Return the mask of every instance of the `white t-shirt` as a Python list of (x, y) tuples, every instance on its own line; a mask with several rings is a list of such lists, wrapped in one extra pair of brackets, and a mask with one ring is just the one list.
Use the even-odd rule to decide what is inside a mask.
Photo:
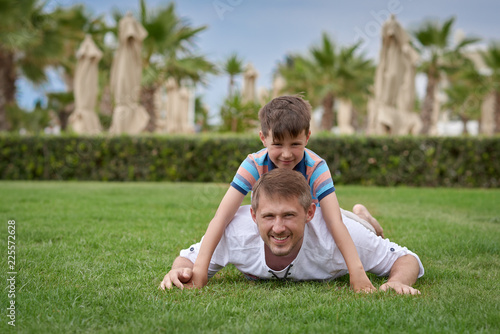
[[(208, 273), (210, 278), (228, 264), (232, 264), (248, 278), (253, 279), (271, 279), (275, 278), (297, 280), (329, 280), (337, 278), (348, 273), (344, 259), (340, 251), (337, 247), (322, 217), (321, 208), (317, 208), (313, 220), (306, 224), (302, 246), (297, 256), (288, 267), (280, 271), (274, 271), (269, 268), (265, 261), (264, 242), (260, 236), (257, 225), (252, 219), (250, 212), (250, 206), (246, 205), (239, 208), (234, 218), (227, 227), (211, 259)], [(342, 218), (352, 238), (365, 271), (373, 273), (379, 276), (388, 276), (394, 263), (399, 257), (409, 254), (413, 255), (418, 261), (420, 268), (418, 278), (424, 274), (424, 268), (418, 256), (404, 247), (377, 236), (355, 220), (351, 217), (342, 214)], [(199, 252), (201, 241), (180, 252), (180, 256), (187, 258), (194, 263)]]

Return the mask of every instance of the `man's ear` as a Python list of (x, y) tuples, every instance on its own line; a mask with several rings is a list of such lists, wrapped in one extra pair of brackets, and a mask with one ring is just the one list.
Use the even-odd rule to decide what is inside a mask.
[(316, 209), (316, 205), (313, 203), (312, 202), (308, 209), (306, 213), (306, 222), (310, 222), (314, 217)]
[(250, 205), (250, 211), (252, 218), (255, 223), (257, 223), (256, 216), (256, 211), (255, 213), (253, 209)]

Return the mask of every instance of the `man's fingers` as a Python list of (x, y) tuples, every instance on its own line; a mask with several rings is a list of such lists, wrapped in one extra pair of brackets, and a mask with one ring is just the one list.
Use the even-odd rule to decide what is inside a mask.
[(183, 276), (185, 274), (182, 272), (175, 272), (171, 271), (165, 276), (161, 284), (160, 283), (160, 288), (163, 290), (172, 288), (172, 286), (176, 286), (180, 288), (181, 290), (185, 287), (179, 278), (179, 276)]
[(189, 268), (184, 268), (181, 273), (182, 279), (183, 282), (186, 283), (190, 281), (192, 277), (192, 270)]
[(392, 289), (397, 292), (395, 293), (402, 294), (407, 294), (416, 295), (421, 294), (420, 291), (407, 285), (399, 283), (386, 283), (381, 286), (379, 290), (384, 292), (388, 290), (388, 289)]
[(183, 290), (184, 286), (180, 280), (179, 278), (180, 274), (182, 273), (179, 273), (179, 275), (174, 275), (172, 276), (174, 277), (169, 279), (170, 282), (166, 282), (171, 286), (169, 288), (173, 287), (172, 286), (172, 284), (178, 287), (182, 290)]
[(377, 291), (377, 290), (376, 288), (372, 286), (372, 287), (367, 288), (363, 290), (364, 292), (368, 293), (372, 293)]

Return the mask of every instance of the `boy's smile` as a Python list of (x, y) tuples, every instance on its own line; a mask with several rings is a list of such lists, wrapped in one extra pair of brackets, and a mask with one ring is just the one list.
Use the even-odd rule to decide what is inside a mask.
[(304, 154), (304, 150), (310, 136), (310, 132), (306, 135), (305, 131), (293, 138), (289, 134), (280, 140), (273, 137), (272, 131), (269, 131), (269, 135), (265, 137), (261, 131), (260, 134), (260, 138), (263, 144), (268, 150), (269, 157), (276, 167), (281, 168), (293, 169), (303, 158)]

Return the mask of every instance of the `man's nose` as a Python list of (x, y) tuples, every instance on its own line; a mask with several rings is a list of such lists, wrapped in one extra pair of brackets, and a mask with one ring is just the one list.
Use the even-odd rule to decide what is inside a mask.
[(284, 232), (285, 231), (285, 227), (281, 218), (277, 218), (274, 224), (273, 225), (273, 232), (277, 234), (280, 234)]

